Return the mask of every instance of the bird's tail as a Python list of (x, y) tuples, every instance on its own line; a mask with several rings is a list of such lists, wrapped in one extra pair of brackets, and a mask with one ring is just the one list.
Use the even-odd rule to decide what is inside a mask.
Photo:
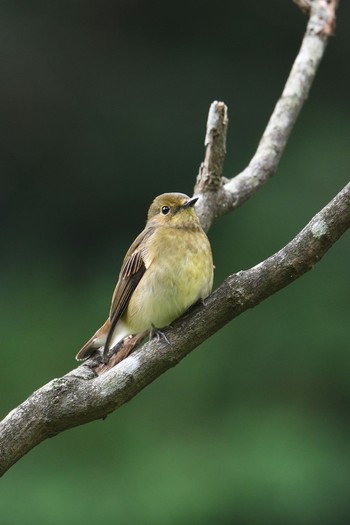
[(92, 356), (100, 347), (105, 346), (106, 341), (107, 337), (110, 327), (110, 322), (109, 317), (106, 321), (87, 342), (80, 350), (76, 356), (76, 360), (81, 361), (86, 359)]

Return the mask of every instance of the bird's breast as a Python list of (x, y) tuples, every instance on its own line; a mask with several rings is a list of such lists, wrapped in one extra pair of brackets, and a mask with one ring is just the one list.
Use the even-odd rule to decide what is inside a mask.
[(143, 256), (146, 268), (146, 272), (132, 295), (127, 309), (124, 315), (125, 319), (135, 333), (144, 330), (150, 329), (153, 325), (157, 328), (161, 328), (169, 324), (178, 317), (199, 299), (208, 296), (212, 288), (213, 276), (213, 264), (210, 244), (202, 229), (190, 230), (175, 228), (159, 228), (154, 235), (150, 238)]

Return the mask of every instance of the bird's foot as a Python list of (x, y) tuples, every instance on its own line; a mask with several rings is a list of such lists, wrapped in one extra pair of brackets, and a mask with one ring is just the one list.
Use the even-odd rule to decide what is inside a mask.
[(152, 324), (152, 327), (150, 331), (150, 339), (154, 338), (155, 336), (158, 343), (161, 339), (163, 339), (167, 342), (166, 343), (170, 345), (170, 343), (164, 332), (163, 332), (157, 328)]
[(113, 347), (109, 353), (107, 363), (102, 363), (95, 369), (98, 376), (110, 369), (130, 355), (133, 351), (139, 344), (147, 335), (147, 331), (139, 334), (134, 335), (130, 335), (125, 338), (119, 342)]
[(105, 354), (104, 352), (103, 355), (103, 363), (106, 365), (112, 356), (119, 352), (119, 350), (123, 347), (125, 340), (129, 338), (131, 336), (126, 336), (128, 337), (121, 340)]

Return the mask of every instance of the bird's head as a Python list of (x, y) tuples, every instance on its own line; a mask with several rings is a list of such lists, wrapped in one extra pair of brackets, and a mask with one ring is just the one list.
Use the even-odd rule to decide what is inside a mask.
[(166, 193), (156, 197), (150, 207), (148, 213), (148, 221), (155, 224), (179, 228), (184, 227), (189, 227), (191, 228), (200, 226), (199, 220), (197, 215), (193, 208), (198, 199), (198, 197), (191, 198), (185, 194), (179, 193)]

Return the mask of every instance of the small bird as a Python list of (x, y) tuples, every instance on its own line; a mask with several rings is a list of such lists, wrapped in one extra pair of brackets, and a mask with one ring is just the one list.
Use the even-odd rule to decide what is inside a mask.
[(103, 356), (105, 361), (110, 349), (115, 347), (124, 337), (149, 331), (151, 338), (155, 332), (158, 337), (163, 333), (159, 330), (171, 323), (180, 316), (192, 305), (200, 300), (204, 300), (211, 292), (213, 281), (213, 263), (210, 243), (201, 226), (194, 207), (199, 197), (191, 198), (181, 193), (166, 193), (156, 197), (149, 209), (145, 228), (138, 236), (129, 248), (123, 261), (117, 284), (113, 294), (109, 317), (103, 325), (82, 348), (76, 356), (77, 361), (87, 359), (103, 346)]

